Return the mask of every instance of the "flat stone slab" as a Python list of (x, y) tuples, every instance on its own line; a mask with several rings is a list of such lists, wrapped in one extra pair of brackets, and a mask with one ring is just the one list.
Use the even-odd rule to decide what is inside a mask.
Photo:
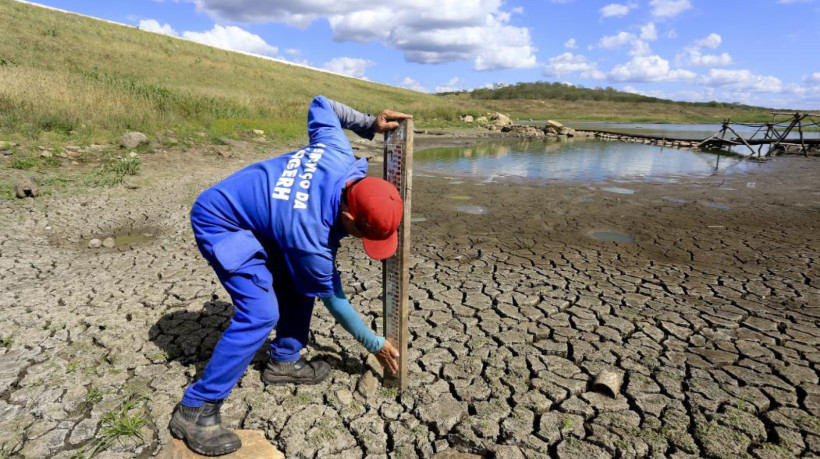
[[(218, 457), (226, 459), (284, 459), (284, 454), (276, 449), (267, 439), (262, 432), (251, 430), (235, 430), (242, 442), (242, 447), (237, 451), (233, 453)], [(173, 439), (167, 448), (163, 449), (158, 456), (159, 459), (199, 459), (208, 457), (196, 453), (189, 449), (182, 440), (177, 439)]]

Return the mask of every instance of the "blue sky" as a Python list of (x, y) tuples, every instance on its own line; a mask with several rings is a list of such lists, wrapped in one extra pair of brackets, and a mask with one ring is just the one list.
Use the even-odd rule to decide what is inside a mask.
[(676, 100), (737, 102), (779, 108), (820, 110), (820, 0), (639, 0), (631, 1), (559, 0), (396, 0), (382, 3), (369, 0), (128, 0), (105, 2), (86, 0), (42, 0), (37, 3), (222, 47), (277, 58), (387, 84), (428, 92), (469, 89), (498, 84), (537, 81), (554, 81), (589, 87), (607, 87)]

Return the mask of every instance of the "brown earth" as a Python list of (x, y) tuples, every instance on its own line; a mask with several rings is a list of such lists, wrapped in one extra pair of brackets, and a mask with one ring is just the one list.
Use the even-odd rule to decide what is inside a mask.
[[(820, 159), (793, 157), (773, 159), (753, 172), (664, 183), (615, 184), (637, 191), (632, 196), (604, 191), (605, 184), (515, 184), (414, 177), (410, 391), (404, 394), (375, 386), (361, 375), (374, 370), (364, 351), (320, 305), (315, 309), (310, 355), (327, 357), (334, 368), (329, 379), (319, 386), (264, 388), (258, 376), (264, 348), (223, 407), (223, 418), (230, 427), (260, 430), (288, 457), (430, 457), (447, 449), (498, 457), (806, 457), (820, 454), (820, 266)], [(68, 458), (97, 446), (122, 414), (147, 421), (136, 436), (115, 440), (97, 457), (149, 457), (171, 441), (166, 427), (173, 406), (204, 364), (231, 315), (229, 299), (195, 248), (188, 222), (189, 205), (202, 189), (262, 155), (236, 144), (231, 156), (206, 152), (144, 154), (142, 172), (121, 187), (1, 203), (0, 274), (4, 295), (0, 296), (0, 449), (5, 456)], [(339, 268), (352, 303), (373, 327), (381, 329), (380, 265), (367, 260), (357, 241), (347, 241), (339, 252)], [(613, 399), (591, 391), (592, 377), (605, 368), (624, 375), (622, 393)], [(616, 232), (634, 238), (633, 242), (600, 241), (589, 236), (597, 232)], [(111, 236), (117, 244), (114, 248), (88, 248), (89, 240)], [(356, 143), (360, 153), (374, 154), (378, 144)]]

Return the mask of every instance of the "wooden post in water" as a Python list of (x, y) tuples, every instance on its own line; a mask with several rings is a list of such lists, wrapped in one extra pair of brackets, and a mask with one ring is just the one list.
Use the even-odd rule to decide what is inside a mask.
[(384, 178), (398, 189), (404, 203), (402, 221), (398, 229), (398, 248), (393, 257), (383, 260), (383, 316), (385, 337), (392, 342), (400, 354), (399, 361), (399, 370), (396, 376), (384, 379), (387, 384), (398, 388), (402, 391), (407, 389), (409, 381), (408, 370), (409, 308), (409, 278), (412, 171), (413, 145), (413, 119), (401, 121), (399, 128), (385, 133), (384, 154)]

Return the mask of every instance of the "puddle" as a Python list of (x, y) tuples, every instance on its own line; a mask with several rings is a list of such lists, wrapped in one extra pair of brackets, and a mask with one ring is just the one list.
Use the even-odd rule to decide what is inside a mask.
[(631, 195), (636, 193), (635, 192), (637, 191), (630, 189), (618, 187), (602, 187), (601, 190), (614, 193)]
[(144, 232), (131, 232), (129, 233), (125, 233), (113, 236), (114, 240), (114, 247), (120, 247), (129, 246), (150, 240), (154, 237), (154, 233)]
[(415, 215), (411, 216), (411, 223), (418, 223), (427, 221), (427, 218), (423, 216), (420, 216)]
[(462, 195), (450, 195), (449, 198), (455, 200), (470, 200), (471, 198), (470, 196)]
[(594, 199), (590, 197), (582, 197), (578, 199), (579, 204), (580, 203), (590, 203), (594, 202)]
[(455, 206), (452, 208), (458, 212), (474, 215), (482, 215), (487, 213), (486, 209), (480, 206), (472, 205), (465, 205), (461, 206)]
[(421, 173), (413, 172), (412, 176), (415, 177), (433, 178), (437, 178), (438, 177), (434, 175)]
[(464, 183), (463, 181), (457, 180), (455, 181), (450, 181), (449, 184), (452, 185), (459, 185)]
[(718, 203), (710, 202), (704, 202), (703, 205), (720, 210), (731, 210), (732, 208), (733, 207), (727, 205)]
[(635, 242), (634, 238), (628, 235), (621, 233), (610, 231), (589, 232), (589, 236), (596, 240), (614, 242), (624, 242), (633, 243)]
[(684, 204), (690, 202), (686, 200), (681, 198), (669, 197), (665, 197), (664, 200), (675, 203)]

